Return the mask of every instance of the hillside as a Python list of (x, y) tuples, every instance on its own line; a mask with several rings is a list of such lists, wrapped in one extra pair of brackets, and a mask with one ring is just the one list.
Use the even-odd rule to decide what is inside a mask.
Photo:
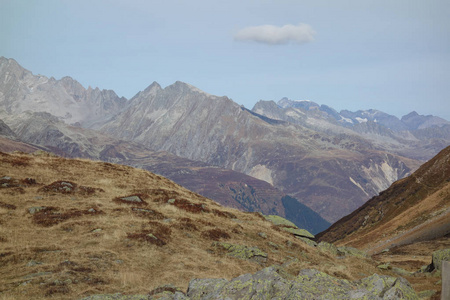
[(339, 245), (350, 245), (367, 251), (371, 253), (376, 253), (391, 247), (431, 240), (450, 234), (450, 145), (423, 165), (411, 175), (394, 183), (390, 188), (370, 200), (354, 212), (336, 222), (328, 229), (318, 235), (318, 240), (331, 242), (335, 242)]
[[(246, 213), (224, 207), (206, 198), (187, 190), (167, 179), (143, 170), (109, 163), (67, 159), (40, 152), (33, 155), (0, 153), (0, 264), (0, 298), (5, 299), (22, 299), (52, 297), (60, 299), (75, 299), (95, 294), (138, 293), (144, 294), (178, 288), (185, 292), (189, 281), (195, 278), (231, 278), (246, 273), (252, 273), (272, 265), (278, 265), (280, 276), (293, 279), (301, 269), (312, 268), (330, 275), (329, 281), (368, 279), (352, 283), (341, 281), (351, 291), (359, 286), (359, 295), (370, 293), (408, 293), (409, 286), (406, 281), (385, 278), (386, 290), (367, 290), (369, 282), (381, 279), (378, 275), (367, 277), (375, 273), (381, 274), (385, 272), (375, 267), (377, 263), (361, 254), (353, 256), (350, 248), (340, 248), (348, 254), (336, 256), (331, 246), (320, 248), (312, 242), (292, 234), (293, 227), (270, 222), (257, 213)], [(302, 278), (324, 274), (305, 270)], [(154, 291), (156, 287), (170, 283), (174, 285)]]
[[(133, 142), (128, 142), (103, 135), (95, 131), (66, 124), (48, 113), (27, 112), (17, 115), (3, 117), (15, 130), (19, 139), (28, 143), (16, 141), (5, 138), (0, 140), (0, 151), (14, 151), (33, 152), (37, 149), (43, 149), (67, 157), (80, 157), (124, 164), (145, 169), (164, 176), (202, 195), (210, 198), (224, 205), (252, 212), (257, 211), (266, 214), (275, 214), (289, 219), (297, 225), (312, 232), (317, 233), (327, 228), (330, 224), (312, 210), (268, 183), (250, 176), (234, 171), (210, 166), (204, 163), (182, 158), (166, 152), (155, 152), (144, 146)], [(286, 205), (289, 205), (289, 216), (286, 215)], [(293, 199), (288, 204), (286, 199)]]

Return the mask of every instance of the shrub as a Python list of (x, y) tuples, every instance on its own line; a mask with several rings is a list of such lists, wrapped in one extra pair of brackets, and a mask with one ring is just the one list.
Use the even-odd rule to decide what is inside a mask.
[(199, 204), (190, 202), (189, 200), (183, 199), (174, 199), (174, 201), (169, 203), (180, 209), (193, 213), (210, 212), (210, 210), (203, 204)]

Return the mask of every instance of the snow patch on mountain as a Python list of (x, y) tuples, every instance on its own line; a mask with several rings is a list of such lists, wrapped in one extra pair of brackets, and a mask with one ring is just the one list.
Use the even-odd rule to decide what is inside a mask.
[(356, 117), (355, 119), (360, 123), (365, 123), (369, 121), (367, 120), (369, 119), (365, 118)]

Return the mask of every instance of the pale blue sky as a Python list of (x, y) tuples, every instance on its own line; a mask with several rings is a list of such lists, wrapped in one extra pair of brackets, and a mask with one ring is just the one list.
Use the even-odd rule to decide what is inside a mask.
[[(155, 81), (166, 87), (179, 79), (212, 94), (228, 96), (238, 103), (250, 108), (260, 99), (277, 101), (283, 97), (294, 99), (309, 99), (335, 108), (352, 110), (375, 108), (400, 117), (414, 110), (421, 114), (434, 114), (450, 120), (450, 0), (380, 0), (312, 1), (294, 0), (260, 1), (162, 0), (158, 1), (80, 0), (0, 0), (0, 56), (16, 59), (22, 66), (37, 74), (56, 77), (71, 76), (83, 85), (115, 90), (119, 95), (129, 98)], [(281, 27), (286, 25), (294, 25), (289, 33)], [(282, 35), (284, 44), (274, 43)], [(242, 28), (255, 27), (243, 33)], [(309, 36), (301, 36), (306, 30)]]

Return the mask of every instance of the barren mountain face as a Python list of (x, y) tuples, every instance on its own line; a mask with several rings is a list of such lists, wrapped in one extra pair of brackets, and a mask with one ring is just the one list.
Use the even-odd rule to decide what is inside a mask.
[(361, 205), (369, 198), (387, 187), (394, 181), (403, 177), (418, 166), (416, 161), (375, 149), (371, 143), (354, 133), (335, 135), (322, 132), (297, 124), (265, 117), (241, 107), (226, 97), (211, 96), (185, 83), (178, 82), (163, 89), (155, 83), (129, 101), (127, 108), (104, 125), (100, 130), (105, 133), (127, 140), (139, 142), (157, 151), (164, 150), (180, 156), (241, 172), (265, 181), (292, 195), (319, 213), (329, 221), (334, 221)]

